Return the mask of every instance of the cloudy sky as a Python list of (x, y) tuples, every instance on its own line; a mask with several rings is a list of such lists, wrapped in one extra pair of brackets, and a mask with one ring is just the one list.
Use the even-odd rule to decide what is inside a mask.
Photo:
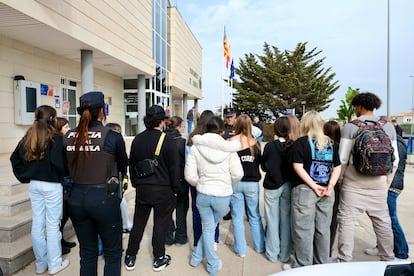
[[(203, 91), (204, 99), (199, 102), (200, 110), (209, 109), (221, 104), (221, 94), (228, 92), (221, 79), (227, 75), (223, 54), (223, 26), (225, 26), (232, 56), (237, 68), (239, 60), (246, 53), (262, 54), (264, 41), (283, 50), (293, 50), (298, 42), (308, 42), (308, 49), (315, 47), (322, 51), (320, 57), (326, 56), (324, 66), (332, 68), (340, 85), (339, 89), (334, 95), (330, 108), (321, 113), (325, 119), (336, 117), (336, 111), (347, 90), (348, 86), (375, 93), (384, 101), (377, 114), (387, 114), (387, 0), (197, 0), (172, 0), (202, 46), (203, 50)], [(414, 0), (390, 0), (390, 61), (389, 66), (390, 72), (389, 115), (411, 111), (413, 103), (413, 80), (410, 75), (414, 76)]]

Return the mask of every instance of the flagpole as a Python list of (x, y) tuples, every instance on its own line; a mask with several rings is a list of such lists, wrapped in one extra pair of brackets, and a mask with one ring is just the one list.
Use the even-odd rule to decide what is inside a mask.
[[(223, 104), (224, 100), (224, 96), (223, 79), (223, 69), (222, 65), (220, 66), (221, 68), (220, 78), (221, 88), (221, 115), (223, 119), (224, 117), (224, 108)], [(225, 32), (225, 26), (223, 23), (223, 35)], [(224, 41), (220, 42), (223, 43), (223, 42)], [(221, 64), (221, 62), (219, 63)]]

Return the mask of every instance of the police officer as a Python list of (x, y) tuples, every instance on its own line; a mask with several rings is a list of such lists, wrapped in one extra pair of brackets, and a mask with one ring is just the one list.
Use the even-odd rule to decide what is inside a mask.
[(234, 136), (234, 125), (236, 118), (236, 114), (233, 107), (228, 107), (223, 109), (223, 117), (225, 124), (225, 132), (223, 136), (224, 139), (228, 139)]
[(104, 276), (121, 276), (122, 238), (122, 225), (119, 194), (119, 175), (125, 175), (127, 167), (127, 155), (122, 134), (104, 126), (102, 122), (106, 118), (103, 92), (88, 92), (80, 97), (80, 105), (77, 109), (78, 114), (81, 115), (77, 128), (71, 130), (65, 135), (64, 142), (70, 174), (73, 181), (72, 189), (68, 201), (69, 213), (80, 244), (80, 276), (97, 276), (98, 242), (98, 233), (102, 240), (105, 259)]

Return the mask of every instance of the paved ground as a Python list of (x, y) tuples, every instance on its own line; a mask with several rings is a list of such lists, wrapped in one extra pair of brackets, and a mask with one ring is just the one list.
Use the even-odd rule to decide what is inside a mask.
[[(218, 275), (231, 275), (242, 276), (253, 275), (257, 276), (266, 275), (281, 271), (281, 263), (272, 263), (267, 260), (263, 254), (256, 253), (252, 248), (252, 243), (247, 227), (248, 247), (247, 256), (243, 258), (238, 257), (234, 254), (232, 245), (233, 239), (231, 223), (227, 221), (223, 221), (220, 227), (220, 242), (217, 252), (223, 262), (223, 268), (219, 271)], [(140, 250), (137, 257), (136, 268), (134, 272), (126, 271), (123, 265), (122, 271), (122, 275), (179, 275), (183, 276), (190, 275), (208, 275), (205, 269), (205, 264), (194, 268), (189, 265), (191, 250), (189, 243), (182, 246), (167, 246), (166, 252), (172, 256), (172, 261), (171, 265), (161, 272), (153, 272), (152, 267), (152, 249), (151, 244), (152, 218), (150, 218), (143, 239)], [(398, 209), (400, 221), (405, 232), (412, 253), (414, 249), (414, 223), (411, 222), (414, 215), (414, 165), (408, 165), (406, 170), (405, 181), (406, 188), (399, 198), (398, 203)], [(363, 252), (364, 249), (375, 245), (375, 238), (370, 221), (366, 215), (361, 215), (356, 227), (356, 231), (354, 257), (354, 261), (371, 261), (378, 260), (378, 258), (365, 255)], [(73, 248), (71, 253), (65, 256), (71, 263), (69, 267), (57, 275), (68, 276), (79, 275), (79, 252), (78, 247)], [(35, 275), (35, 265), (32, 263), (14, 275), (18, 276)], [(99, 271), (99, 275), (103, 275), (102, 269), (104, 262), (100, 257), (98, 267)], [(133, 216), (134, 200), (129, 201), (130, 216)], [(187, 218), (189, 229), (191, 230), (191, 209)], [(123, 241), (125, 249), (129, 238), (126, 237)], [(261, 205), (261, 210), (263, 215), (263, 205)], [(76, 241), (76, 236), (70, 240)], [(191, 231), (189, 233), (191, 239)]]

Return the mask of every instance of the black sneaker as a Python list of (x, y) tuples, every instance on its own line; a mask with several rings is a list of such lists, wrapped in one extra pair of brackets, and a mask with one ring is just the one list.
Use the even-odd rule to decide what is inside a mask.
[(71, 249), (68, 247), (62, 247), (62, 255), (66, 255), (66, 254), (70, 253)]
[(126, 255), (125, 258), (125, 265), (127, 270), (130, 271), (135, 269), (135, 266), (136, 256)]
[(162, 271), (165, 267), (169, 265), (171, 261), (171, 256), (167, 255), (164, 256), (157, 259), (154, 259), (153, 268), (153, 270), (157, 272)]
[(223, 220), (231, 220), (232, 219), (231, 212), (230, 210), (223, 218)]
[(63, 248), (64, 247), (72, 248), (76, 246), (76, 243), (74, 242), (69, 242), (62, 239), (61, 243)]

